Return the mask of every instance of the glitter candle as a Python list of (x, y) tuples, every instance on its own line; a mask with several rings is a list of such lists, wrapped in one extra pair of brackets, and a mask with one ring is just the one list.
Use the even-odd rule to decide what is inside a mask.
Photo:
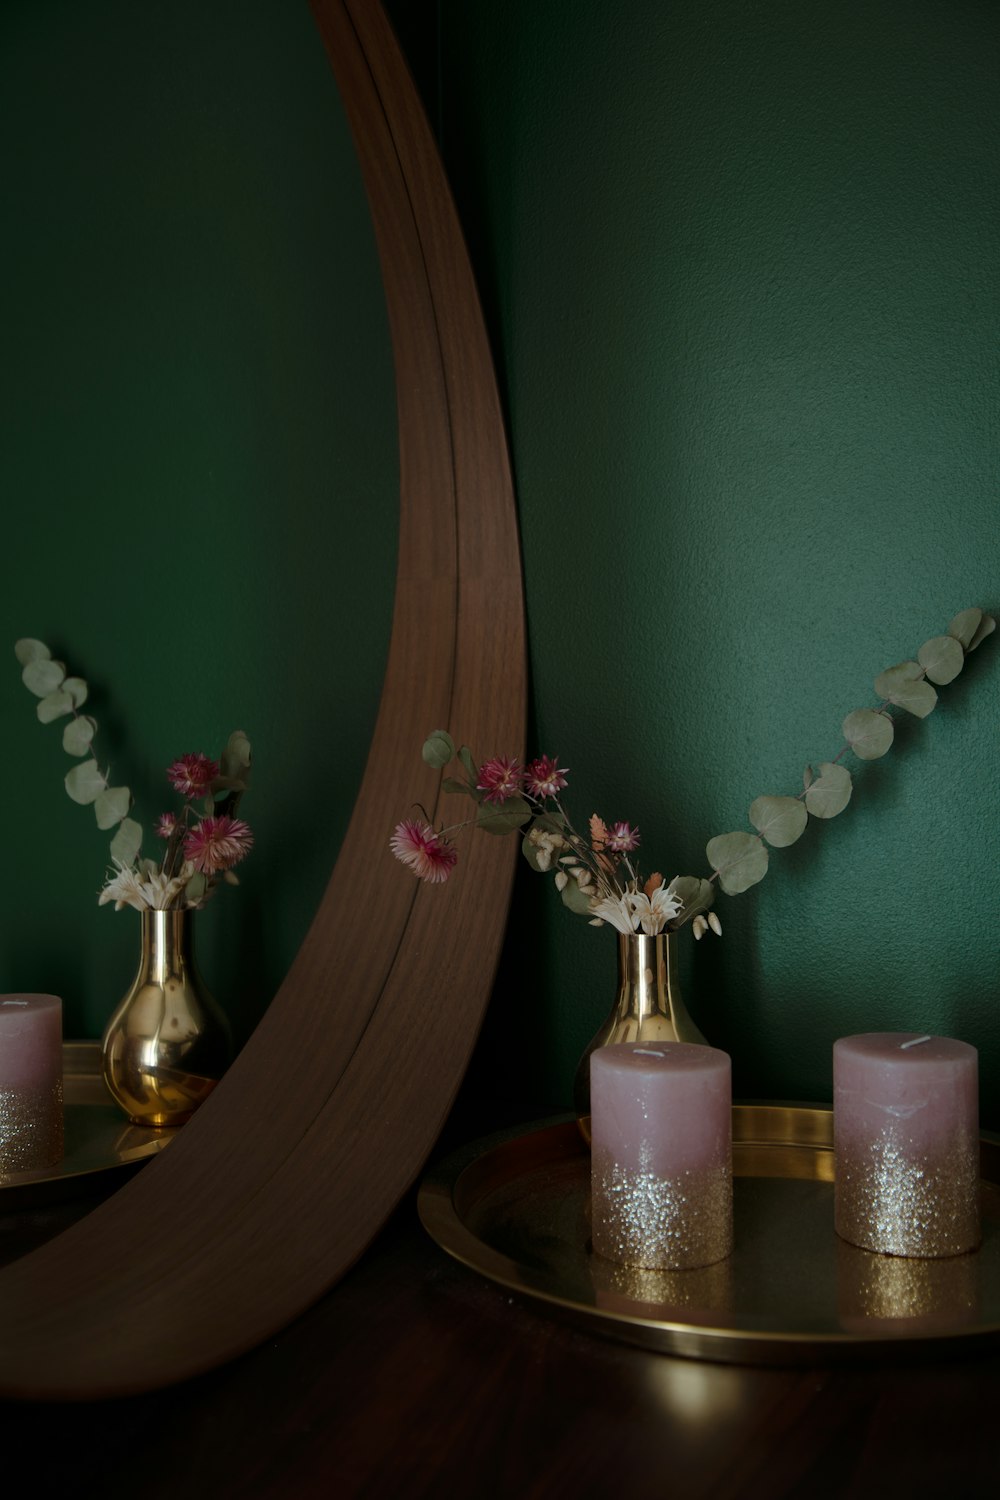
[(0, 995), (0, 1178), (13, 1173), (38, 1170), (57, 1164), (63, 1157), (62, 1005), (59, 997), (41, 994)]
[(972, 1251), (980, 1243), (978, 1103), (978, 1054), (975, 1048), (958, 1040), (906, 1032), (861, 1034), (834, 1043), (835, 1232), (851, 1244), (883, 1254), (917, 1257), (945, 1257)]
[(591, 1056), (592, 1240), (594, 1252), (622, 1265), (675, 1270), (701, 1267), (723, 1260), (732, 1250), (731, 1067), (729, 1055), (714, 1048), (686, 1043), (666, 1042), (653, 1045), (631, 1043), (600, 1047)]

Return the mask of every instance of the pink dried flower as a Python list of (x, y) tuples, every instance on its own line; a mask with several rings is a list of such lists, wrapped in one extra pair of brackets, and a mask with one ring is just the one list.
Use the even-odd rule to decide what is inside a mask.
[(536, 798), (554, 797), (568, 784), (564, 773), (569, 768), (559, 768), (556, 760), (543, 755), (529, 764), (526, 770), (526, 788), (529, 794)]
[(209, 876), (231, 868), (245, 857), (252, 847), (253, 835), (248, 825), (242, 820), (223, 815), (206, 817), (187, 833), (184, 840), (184, 855), (197, 871)]
[(395, 857), (408, 866), (420, 879), (433, 883), (440, 883), (447, 880), (458, 858), (457, 850), (427, 823), (414, 820), (402, 820), (396, 827), (390, 842), (390, 847)]
[(174, 813), (170, 812), (163, 813), (157, 823), (155, 829), (156, 835), (162, 839), (167, 840), (174, 834), (178, 826), (178, 819)]
[(626, 853), (631, 852), (638, 848), (640, 843), (639, 830), (631, 828), (627, 822), (615, 822), (610, 826), (605, 846), (610, 851), (616, 853)]
[(485, 792), (485, 802), (501, 804), (521, 792), (525, 774), (516, 758), (506, 757), (496, 757), (486, 762), (480, 769), (477, 789)]
[(188, 800), (207, 794), (219, 772), (219, 765), (201, 753), (190, 753), (182, 756), (167, 769), (167, 777), (176, 791)]

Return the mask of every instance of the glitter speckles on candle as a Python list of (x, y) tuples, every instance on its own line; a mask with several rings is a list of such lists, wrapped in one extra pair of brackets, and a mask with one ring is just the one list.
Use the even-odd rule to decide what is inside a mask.
[(657, 1269), (680, 1269), (703, 1266), (723, 1259), (731, 1253), (733, 1240), (731, 1176), (725, 1167), (704, 1171), (686, 1171), (673, 1178), (660, 1178), (649, 1172), (626, 1170), (607, 1157), (593, 1161), (594, 1202), (601, 1208), (593, 1223), (593, 1247), (596, 1253), (624, 1265)]
[(63, 1087), (60, 1079), (47, 1088), (28, 1090), (0, 1089), (0, 1179), (15, 1173), (38, 1170), (57, 1164), (63, 1156)]
[(835, 1231), (850, 1243), (882, 1254), (917, 1257), (946, 1257), (976, 1249), (980, 1241), (978, 1140), (967, 1136), (956, 1139), (943, 1156), (938, 1152), (933, 1160), (902, 1149), (889, 1130), (864, 1145), (838, 1153), (835, 1204)]

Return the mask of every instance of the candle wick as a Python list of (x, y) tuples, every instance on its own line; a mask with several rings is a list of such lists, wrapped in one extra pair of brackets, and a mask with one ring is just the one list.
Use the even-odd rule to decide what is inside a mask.
[(932, 1039), (929, 1034), (918, 1037), (900, 1045), (900, 1050), (905, 1050), (930, 1041)]

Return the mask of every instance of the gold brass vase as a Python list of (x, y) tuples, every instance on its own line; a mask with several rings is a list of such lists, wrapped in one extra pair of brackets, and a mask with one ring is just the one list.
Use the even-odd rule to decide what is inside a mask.
[(574, 1080), (573, 1100), (581, 1134), (590, 1143), (590, 1057), (598, 1047), (620, 1043), (677, 1041), (706, 1045), (706, 1039), (690, 1017), (681, 996), (676, 965), (675, 933), (665, 932), (652, 936), (618, 933), (618, 983), (616, 1000), (606, 1020), (591, 1041), (580, 1060)]
[(194, 912), (183, 909), (142, 911), (140, 960), (133, 983), (109, 1020), (102, 1039), (102, 1071), (108, 1090), (133, 1123), (155, 1128), (183, 1124), (211, 1092), (231, 1061), (232, 1044), (229, 1022), (202, 979), (193, 955), (192, 938)]

